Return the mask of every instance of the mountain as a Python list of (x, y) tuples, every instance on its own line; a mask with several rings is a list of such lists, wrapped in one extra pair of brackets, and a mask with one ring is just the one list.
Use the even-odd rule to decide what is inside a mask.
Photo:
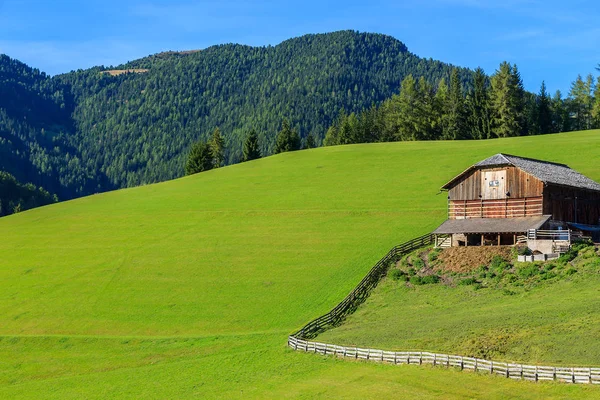
[[(200, 51), (160, 53), (112, 68), (98, 67), (51, 77), (5, 56), (0, 59), (0, 150), (2, 157), (0, 167), (24, 182), (31, 182), (59, 195), (61, 199), (122, 187), (132, 186), (174, 178), (183, 175), (183, 163), (191, 144), (218, 126), (224, 134), (228, 148), (226, 163), (240, 161), (242, 144), (247, 130), (255, 127), (259, 132), (263, 154), (272, 153), (275, 135), (285, 117), (304, 137), (312, 132), (319, 141), (341, 110), (358, 111), (382, 101), (397, 92), (402, 79), (409, 74), (423, 76), (433, 84), (443, 77), (448, 79), (452, 66), (435, 60), (421, 58), (409, 52), (403, 43), (389, 36), (348, 31), (309, 35), (287, 40), (276, 46), (253, 47), (235, 44), (214, 46)], [(471, 71), (460, 69), (461, 79), (465, 82), (471, 81)]]

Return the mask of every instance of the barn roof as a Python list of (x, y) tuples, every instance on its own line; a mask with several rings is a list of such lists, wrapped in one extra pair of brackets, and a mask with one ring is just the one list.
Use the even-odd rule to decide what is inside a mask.
[(509, 165), (514, 166), (528, 173), (546, 184), (551, 184), (571, 187), (595, 191), (600, 191), (600, 184), (563, 164), (533, 159), (516, 156), (507, 154), (499, 153), (481, 161), (472, 166), (446, 184), (441, 188), (447, 190), (454, 186), (456, 182), (473, 171), (485, 167), (505, 166)]
[(530, 229), (539, 229), (552, 216), (545, 215), (543, 216), (522, 217), (510, 218), (482, 218), (460, 219), (451, 219), (447, 220), (432, 233), (439, 234), (470, 233), (474, 234), (493, 233), (523, 233)]

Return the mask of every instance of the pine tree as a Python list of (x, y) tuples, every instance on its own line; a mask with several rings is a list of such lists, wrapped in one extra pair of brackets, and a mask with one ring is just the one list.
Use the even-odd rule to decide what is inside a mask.
[[(591, 114), (592, 118), (592, 128), (600, 128), (600, 77), (598, 77), (594, 92), (594, 97)], [(599, 70), (600, 72), (600, 67)]]
[(244, 143), (243, 150), (243, 155), (242, 160), (243, 162), (261, 158), (261, 153), (259, 145), (259, 141), (257, 132), (253, 128), (249, 133)]
[(559, 132), (566, 132), (570, 131), (570, 121), (568, 109), (565, 104), (565, 102), (562, 98), (562, 93), (558, 90), (557, 90), (551, 101), (552, 121), (552, 132), (556, 133)]
[(396, 127), (395, 140), (415, 140), (419, 135), (418, 111), (419, 107), (419, 94), (417, 88), (416, 82), (412, 75), (408, 75), (402, 82), (400, 94), (391, 99), (390, 110), (388, 117), (390, 122), (387, 124)]
[(469, 97), (468, 106), (469, 113), (468, 118), (468, 123), (471, 129), (471, 137), (475, 139), (487, 139), (492, 137), (492, 127), (489, 92), (486, 82), (486, 76), (482, 68), (478, 67), (475, 71), (474, 76), (474, 86)]
[(296, 129), (291, 128), (288, 121), (285, 118), (282, 123), (281, 131), (277, 134), (276, 141), (275, 149), (274, 153), (276, 154), (289, 151), (295, 151), (301, 149), (301, 139)]
[(545, 81), (542, 81), (541, 87), (537, 99), (537, 128), (540, 134), (546, 134), (552, 132), (552, 122), (551, 101), (546, 89)]
[(575, 115), (575, 129), (579, 130), (590, 129), (592, 122), (593, 92), (594, 92), (594, 80), (592, 75), (590, 73), (584, 81), (580, 74), (572, 84), (569, 96), (571, 108), (570, 111)]
[(210, 144), (209, 144), (204, 141), (197, 141), (192, 147), (188, 156), (185, 166), (185, 171), (186, 175), (189, 175), (205, 171), (212, 169), (214, 165), (212, 152)]
[(469, 132), (467, 128), (465, 109), (465, 104), (461, 84), (458, 73), (458, 69), (454, 68), (451, 73), (449, 91), (445, 108), (447, 119), (446, 135), (445, 139), (450, 139), (454, 140), (461, 139), (469, 139)]
[(225, 144), (224, 140), (218, 127), (213, 131), (212, 137), (210, 143), (211, 152), (213, 160), (214, 167), (218, 168), (222, 166), (224, 160)]
[(309, 149), (316, 148), (317, 146), (315, 137), (312, 132), (308, 134), (305, 140), (305, 144), (304, 147), (305, 149)]
[(522, 133), (524, 116), (523, 113), (523, 93), (522, 84), (516, 66), (512, 66), (507, 62), (502, 62), (499, 68), (492, 77), (491, 105), (493, 112), (493, 130), (496, 136), (503, 137), (517, 136)]
[(438, 82), (438, 86), (435, 94), (434, 101), (434, 111), (435, 117), (437, 121), (437, 134), (436, 139), (447, 138), (448, 124), (446, 112), (446, 105), (448, 101), (448, 95), (449, 89), (445, 79), (443, 78)]

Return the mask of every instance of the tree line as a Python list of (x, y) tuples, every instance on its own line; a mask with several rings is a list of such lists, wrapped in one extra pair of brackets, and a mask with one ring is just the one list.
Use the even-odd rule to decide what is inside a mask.
[(473, 85), (469, 87), (463, 84), (456, 70), (452, 71), (448, 83), (443, 77), (435, 87), (422, 77), (416, 79), (410, 74), (402, 81), (400, 91), (378, 106), (374, 105), (358, 113), (347, 113), (343, 108), (328, 130), (323, 145), (412, 140), (448, 140), (479, 139), (544, 134), (596, 128), (600, 128), (600, 77), (595, 79), (590, 73), (584, 80), (580, 75), (572, 84), (568, 97), (564, 98), (559, 90), (551, 97), (543, 81), (537, 94), (527, 92), (524, 88), (522, 79), (516, 65), (503, 62), (491, 77), (487, 77), (480, 67), (473, 72)]

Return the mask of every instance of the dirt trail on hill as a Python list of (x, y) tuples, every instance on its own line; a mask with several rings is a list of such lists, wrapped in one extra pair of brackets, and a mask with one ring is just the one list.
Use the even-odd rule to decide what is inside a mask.
[(462, 273), (474, 271), (482, 265), (489, 265), (495, 256), (500, 256), (509, 262), (511, 259), (511, 246), (492, 246), (484, 247), (479, 246), (475, 247), (455, 247), (444, 249), (439, 255), (438, 259), (443, 262), (439, 267), (444, 272), (453, 272)]

